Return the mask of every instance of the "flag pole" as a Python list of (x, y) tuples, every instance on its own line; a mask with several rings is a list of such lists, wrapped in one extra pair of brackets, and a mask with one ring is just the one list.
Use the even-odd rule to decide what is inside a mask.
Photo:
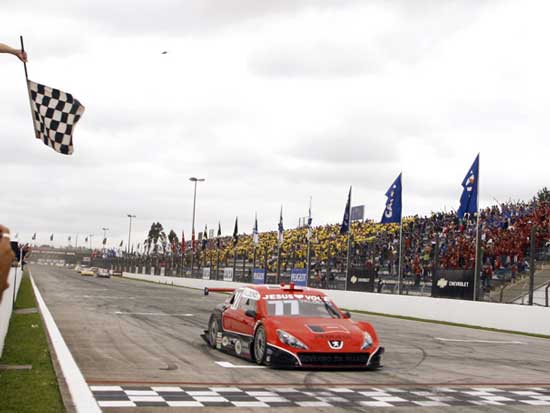
[(280, 258), (280, 248), (281, 240), (283, 232), (281, 231), (282, 211), (282, 206), (281, 204), (280, 219), (278, 226), (277, 245), (277, 255), (276, 284), (280, 284), (280, 263), (281, 265)]
[(311, 214), (312, 198), (310, 195), (309, 209), (307, 227), (307, 248), (306, 269), (307, 267), (306, 274), (306, 279), (309, 284), (310, 275), (311, 259), (311, 225)]
[(280, 280), (280, 242), (278, 239), (277, 246), (277, 267), (276, 280), (276, 284), (279, 284)]
[[(31, 111), (30, 110), (33, 128), (33, 133), (35, 137), (37, 137), (35, 125), (34, 112), (32, 105), (32, 99), (31, 92), (29, 87), (29, 83), (27, 66), (26, 62), (23, 61), (25, 77), (25, 81), (29, 99), (29, 103)], [(23, 36), (21, 35), (20, 34), (20, 39), (21, 49), (23, 52), (25, 51), (24, 46)]]
[(350, 260), (351, 256), (350, 255), (351, 245), (352, 231), (351, 210), (351, 194), (352, 190), (350, 186), (349, 204), (348, 207), (348, 215), (349, 225), (348, 232), (347, 259), (345, 283), (345, 287), (344, 290), (347, 290), (348, 284), (348, 280), (350, 272)]
[(256, 264), (257, 251), (256, 238), (260, 236), (258, 235), (257, 230), (257, 225), (256, 227), (257, 219), (257, 213), (255, 213), (255, 220), (253, 232), (253, 259), (252, 272), (254, 271)]
[(398, 268), (398, 295), (402, 295), (402, 237), (403, 233), (402, 228), (403, 230), (402, 221), (402, 216), (400, 220), (399, 239), (399, 247)]
[(478, 173), (476, 185), (477, 185), (476, 210), (476, 249), (474, 269), (474, 284), (473, 301), (478, 301), (479, 277), (481, 253), (481, 235), (479, 229), (479, 222), (480, 214), (479, 209), (480, 187), (480, 155), (478, 152)]
[(402, 294), (403, 274), (402, 276), (403, 256), (402, 238), (403, 234), (403, 225), (402, 202), (402, 187), (403, 189), (402, 180), (402, 171), (400, 174), (401, 192), (400, 196), (401, 200), (400, 226), (399, 243), (399, 247), (398, 270), (398, 294), (400, 295)]
[[(28, 74), (26, 62), (23, 62), (25, 75), (25, 78), (28, 82)], [(23, 37), (24, 36), (20, 35), (20, 40), (21, 48), (22, 52), (25, 52), (24, 46)]]

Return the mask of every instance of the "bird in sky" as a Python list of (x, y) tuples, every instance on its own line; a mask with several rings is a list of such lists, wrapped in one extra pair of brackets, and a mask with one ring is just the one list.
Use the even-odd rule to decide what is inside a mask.
[(164, 55), (168, 53), (167, 51), (162, 51), (164, 52), (160, 53)]

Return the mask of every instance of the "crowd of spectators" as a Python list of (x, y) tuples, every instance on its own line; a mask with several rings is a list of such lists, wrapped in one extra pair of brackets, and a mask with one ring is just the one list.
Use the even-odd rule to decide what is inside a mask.
[[(404, 218), (402, 240), (403, 255), (402, 270), (404, 276), (417, 280), (429, 280), (437, 257), (439, 269), (473, 269), (475, 264), (476, 238), (476, 216), (458, 219), (455, 211), (445, 213), (434, 213), (426, 217), (416, 216)], [(479, 219), (483, 257), (483, 281), (488, 286), (493, 275), (506, 271), (513, 276), (526, 269), (526, 258), (530, 244), (531, 226), (536, 225), (536, 246), (541, 249), (550, 238), (550, 203), (534, 201), (528, 202), (511, 202), (492, 206), (481, 210)], [(215, 266), (218, 261), (222, 266), (231, 265), (235, 256), (240, 263), (245, 260), (251, 263), (256, 250), (256, 267), (263, 267), (266, 263), (269, 271), (277, 271), (277, 253), (280, 251), (280, 267), (282, 272), (295, 268), (305, 268), (307, 256), (307, 227), (284, 230), (283, 243), (278, 247), (277, 231), (259, 233), (259, 242), (255, 248), (252, 235), (240, 235), (235, 246), (232, 237), (221, 237), (219, 249), (217, 239), (209, 239), (204, 248), (198, 244), (195, 250), (197, 265)], [(352, 236), (351, 261), (353, 265), (364, 265), (373, 267), (378, 274), (390, 276), (397, 274), (399, 262), (399, 224), (384, 225), (370, 221), (352, 223), (351, 230)], [(311, 240), (311, 266), (313, 275), (344, 272), (347, 264), (347, 235), (340, 235), (340, 224), (313, 226)], [(436, 242), (439, 252), (435, 258)]]

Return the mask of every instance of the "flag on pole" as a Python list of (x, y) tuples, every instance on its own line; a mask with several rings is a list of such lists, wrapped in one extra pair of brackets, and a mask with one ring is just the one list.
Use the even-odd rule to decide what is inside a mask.
[(257, 212), (255, 215), (255, 220), (253, 230), (253, 243), (256, 247), (259, 243), (259, 236), (258, 229)]
[(44, 144), (50, 147), (59, 153), (69, 155), (73, 153), (73, 130), (85, 110), (84, 106), (70, 94), (29, 80), (27, 80), (30, 101), (34, 124), (35, 134), (36, 138), (42, 140)]
[(311, 206), (312, 199), (310, 196), (310, 200), (308, 212), (307, 229), (307, 239), (310, 240), (312, 235), (312, 226), (311, 228), (312, 223), (312, 219)]
[(50, 241), (53, 241), (54, 237), (54, 236), (53, 232), (50, 237)]
[(392, 184), (384, 195), (387, 197), (386, 207), (383, 213), (381, 220), (381, 224), (396, 223), (400, 223), (402, 216), (402, 182), (401, 180), (402, 174), (399, 175)]
[(88, 241), (88, 237), (85, 237), (85, 243), (89, 242)]
[(282, 211), (283, 209), (281, 204), (280, 215), (280, 219), (278, 225), (278, 244), (280, 245), (283, 241), (283, 234), (284, 230), (283, 223), (283, 218)]
[(104, 246), (105, 246), (107, 242), (107, 238), (106, 237), (102, 240), (104, 241), (102, 242)]
[(221, 246), (221, 225), (219, 221), (218, 225), (217, 238), (216, 243), (218, 250)]
[(479, 153), (468, 171), (462, 183), (463, 191), (460, 200), (460, 205), (456, 215), (460, 218), (463, 218), (465, 214), (473, 214), (478, 212), (478, 193), (479, 171)]
[(123, 241), (122, 239), (119, 245), (119, 247), (120, 249), (123, 245)]
[(234, 230), (233, 235), (233, 245), (236, 246), (238, 242), (238, 217), (236, 217), (235, 222)]
[(68, 242), (71, 242), (71, 236), (68, 236)]
[(193, 227), (192, 229), (192, 245), (191, 245), (193, 253), (195, 250), (195, 232)]
[(36, 240), (36, 233), (34, 233), (32, 237), (32, 240)]
[(204, 233), (202, 239), (202, 250), (206, 249), (208, 240), (207, 229), (207, 225), (205, 225)]
[(349, 232), (350, 226), (350, 215), (351, 201), (351, 197), (352, 187), (350, 186), (348, 197), (342, 222), (340, 232), (341, 234), (345, 234)]

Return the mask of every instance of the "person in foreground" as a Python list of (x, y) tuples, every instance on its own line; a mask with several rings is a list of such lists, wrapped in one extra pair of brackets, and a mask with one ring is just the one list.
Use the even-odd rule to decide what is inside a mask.
[(0, 224), (0, 302), (2, 301), (2, 297), (5, 290), (9, 287), (8, 280), (9, 273), (12, 263), (15, 258), (14, 254), (11, 247), (10, 240), (10, 232), (8, 228)]

